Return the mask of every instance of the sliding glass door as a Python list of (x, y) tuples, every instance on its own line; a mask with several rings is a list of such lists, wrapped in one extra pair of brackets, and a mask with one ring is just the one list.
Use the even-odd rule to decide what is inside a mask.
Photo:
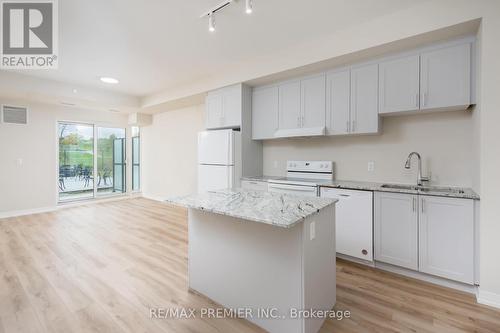
[(132, 127), (132, 191), (140, 191), (140, 144), (139, 127)]
[(59, 189), (59, 200), (62, 201), (90, 198), (94, 197), (94, 182), (93, 178), (94, 172), (94, 126), (86, 124), (63, 123), (59, 123), (58, 127), (59, 161), (58, 187)]
[(97, 149), (97, 195), (109, 195), (115, 193), (123, 193), (126, 191), (125, 186), (125, 177), (126, 173), (125, 169), (125, 129), (121, 128), (112, 128), (98, 127), (97, 130), (98, 134)]
[(92, 198), (99, 196), (118, 194), (126, 192), (126, 160), (125, 129), (120, 128), (99, 127), (89, 124), (59, 122), (58, 126), (59, 144), (59, 178), (58, 182), (60, 202)]

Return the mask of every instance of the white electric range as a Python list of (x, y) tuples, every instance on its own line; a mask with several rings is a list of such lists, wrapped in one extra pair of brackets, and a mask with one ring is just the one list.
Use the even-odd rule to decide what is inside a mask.
[(333, 161), (287, 161), (287, 176), (283, 178), (269, 180), (268, 185), (269, 192), (274, 192), (300, 195), (307, 196), (319, 196), (318, 186), (329, 183), (333, 180)]

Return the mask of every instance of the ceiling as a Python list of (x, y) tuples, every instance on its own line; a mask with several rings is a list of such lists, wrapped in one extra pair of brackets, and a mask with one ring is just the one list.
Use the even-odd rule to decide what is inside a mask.
[[(254, 0), (254, 12), (251, 16), (244, 13), (244, 0), (239, 0), (216, 14), (216, 33), (208, 33), (208, 20), (198, 18), (201, 14), (218, 4), (221, 0), (84, 0), (59, 0), (59, 70), (21, 71), (22, 74), (58, 81), (65, 84), (101, 89), (134, 97), (144, 97), (224, 74), (226, 69), (264, 57), (268, 57), (292, 46), (329, 35), (335, 31), (349, 28), (395, 11), (405, 9), (415, 4), (415, 0)], [(120, 84), (112, 86), (99, 82), (99, 76), (111, 76), (120, 80)]]

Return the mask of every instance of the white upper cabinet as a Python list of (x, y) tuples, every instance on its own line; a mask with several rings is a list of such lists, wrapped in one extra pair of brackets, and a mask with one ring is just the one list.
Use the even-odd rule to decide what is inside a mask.
[(232, 128), (237, 128), (241, 127), (242, 101), (242, 88), (241, 84), (236, 85), (223, 88), (208, 93), (206, 99), (206, 128), (209, 129)]
[(471, 103), (471, 43), (467, 43), (438, 49), (426, 52), (421, 54), (421, 92), (420, 109), (433, 109), (446, 108), (455, 109), (468, 107)]
[(326, 81), (325, 74), (321, 74), (302, 79), (301, 81), (302, 123), (302, 127), (307, 128), (320, 128), (324, 129), (325, 125), (326, 97)]
[(350, 69), (344, 69), (344, 70), (332, 72), (327, 74), (326, 85), (327, 86), (326, 93), (326, 126), (327, 134), (330, 135), (348, 134), (350, 130)]
[(419, 257), (420, 271), (446, 278), (470, 284), (474, 284), (474, 213), (473, 200), (428, 196), (420, 196)]
[(324, 135), (325, 123), (325, 112), (326, 108), (325, 104), (326, 84), (325, 74), (306, 77), (299, 80), (290, 81), (279, 84), (279, 114), (278, 119), (279, 125), (277, 130), (274, 137), (284, 137), (303, 136)]
[[(474, 41), (471, 37), (456, 41), (424, 48), (396, 56), (392, 56), (382, 59), (314, 75), (276, 83), (276, 88), (254, 94), (254, 131), (253, 139), (264, 139), (280, 137), (358, 134), (379, 134), (381, 121), (380, 116), (423, 110), (434, 111), (457, 110), (467, 108), (473, 101), (474, 93), (472, 81), (474, 54), (473, 49)], [(215, 96), (212, 100), (207, 100), (207, 110), (212, 110), (213, 115), (207, 123), (221, 123), (219, 114), (222, 113), (223, 124), (227, 126), (237, 121), (228, 121), (224, 99), (218, 100)], [(275, 124), (273, 116), (264, 114), (262, 105), (273, 104), (267, 106), (273, 115), (277, 108), (277, 130), (272, 129)]]
[(254, 88), (252, 92), (252, 139), (258, 140), (274, 138), (274, 135), (278, 128), (278, 119), (279, 97), (278, 86), (271, 86), (269, 87), (264, 87)]
[(351, 133), (361, 134), (378, 133), (379, 129), (378, 100), (378, 64), (371, 64), (353, 68), (351, 70)]
[(301, 127), (301, 89), (300, 82), (298, 79), (297, 81), (287, 82), (279, 85), (279, 129), (282, 130), (293, 129), (297, 129)]
[(375, 192), (374, 209), (374, 242), (375, 260), (415, 270), (418, 270), (418, 201), (416, 195), (403, 194), (380, 192)]
[(206, 111), (205, 115), (206, 119), (206, 128), (209, 129), (223, 127), (224, 120), (223, 117), (223, 110), (222, 93), (208, 93), (206, 100)]
[(379, 64), (379, 113), (383, 114), (412, 111), (418, 110), (420, 106), (419, 99), (420, 80), (419, 75), (420, 66), (419, 63), (419, 55), (411, 55), (383, 62)]
[(225, 127), (237, 128), (241, 126), (242, 106), (242, 88), (239, 84), (228, 88), (224, 91), (223, 95), (222, 103), (223, 101), (224, 123)]

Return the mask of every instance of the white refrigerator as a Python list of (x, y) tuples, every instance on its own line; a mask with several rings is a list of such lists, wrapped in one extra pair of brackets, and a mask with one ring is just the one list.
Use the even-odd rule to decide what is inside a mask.
[(201, 193), (207, 191), (239, 187), (239, 182), (241, 175), (241, 132), (229, 129), (225, 130), (217, 130), (198, 132), (198, 192)]

